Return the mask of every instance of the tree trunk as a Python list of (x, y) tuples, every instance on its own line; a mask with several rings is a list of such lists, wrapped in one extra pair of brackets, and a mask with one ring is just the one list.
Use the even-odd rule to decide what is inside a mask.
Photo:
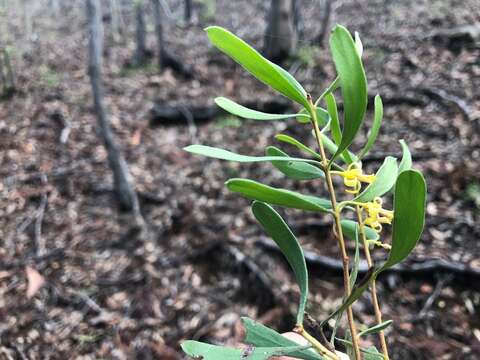
[(191, 22), (192, 10), (192, 0), (185, 0), (184, 6), (185, 4), (184, 11), (184, 19), (186, 23), (190, 23)]
[(146, 37), (146, 27), (145, 18), (144, 5), (143, 0), (139, 0), (135, 2), (136, 27), (136, 51), (134, 57), (134, 62), (133, 60), (135, 66), (139, 66), (145, 64), (147, 56)]
[(1, 55), (0, 58), (0, 79), (1, 85), (3, 89), (3, 94), (5, 95), (7, 92), (7, 87), (8, 89), (6, 77), (4, 69), (3, 61), (3, 57)]
[(108, 163), (113, 173), (114, 183), (114, 188), (120, 207), (124, 210), (133, 212), (136, 219), (140, 219), (139, 204), (137, 196), (133, 188), (130, 180), (130, 176), (127, 164), (118, 147), (114, 139), (103, 102), (103, 89), (101, 81), (102, 53), (102, 42), (103, 32), (101, 18), (101, 9), (99, 0), (87, 0), (87, 12), (89, 28), (89, 73), (93, 94), (94, 106), (98, 121), (99, 131), (104, 143), (108, 156)]
[(7, 85), (8, 91), (14, 91), (16, 87), (15, 82), (15, 77), (13, 69), (11, 64), (9, 52), (8, 53), (7, 49), (3, 48), (2, 53), (3, 51), (3, 57), (4, 63), (6, 70), (5, 74), (6, 74)]
[(265, 35), (265, 39), (264, 52), (266, 57), (275, 62), (281, 62), (287, 58), (295, 49), (297, 44), (297, 35), (294, 24), (294, 20), (295, 0), (271, 0), (271, 5), (267, 21), (268, 23)]
[(163, 26), (161, 16), (161, 7), (160, 0), (152, 0), (154, 13), (155, 23), (155, 29), (157, 41), (157, 46), (158, 66), (160, 70), (163, 70), (165, 63), (165, 48), (163, 36)]
[(323, 14), (321, 18), (321, 29), (319, 34), (317, 37), (317, 41), (321, 48), (322, 47), (323, 47), (329, 26), (330, 18), (331, 14), (332, 0), (324, 0), (324, 3)]

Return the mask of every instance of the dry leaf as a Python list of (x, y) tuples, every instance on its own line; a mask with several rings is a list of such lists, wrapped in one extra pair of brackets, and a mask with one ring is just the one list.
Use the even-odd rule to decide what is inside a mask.
[[(0, 271), (0, 280), (2, 280), (2, 279), (10, 277), (13, 274), (9, 271)], [(0, 191), (1, 189), (1, 183), (0, 185)]]
[(26, 266), (25, 270), (28, 284), (26, 295), (28, 299), (31, 299), (39, 290), (45, 283), (45, 280), (43, 276), (36, 270), (29, 266)]
[(141, 136), (142, 134), (140, 129), (137, 129), (133, 134), (131, 138), (130, 139), (130, 143), (132, 146), (136, 146), (140, 144), (141, 140)]

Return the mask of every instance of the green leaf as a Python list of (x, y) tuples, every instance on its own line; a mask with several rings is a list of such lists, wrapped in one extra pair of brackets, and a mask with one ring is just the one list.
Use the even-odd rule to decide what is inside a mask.
[(327, 105), (327, 110), (332, 120), (331, 123), (331, 130), (333, 139), (336, 145), (339, 145), (341, 142), (341, 130), (339, 121), (338, 112), (336, 101), (334, 96), (331, 92), (325, 96), (325, 101)]
[[(341, 142), (342, 137), (338, 113), (337, 105), (333, 93), (328, 93), (325, 98), (325, 101), (327, 105), (327, 109), (331, 117), (331, 128), (332, 136), (336, 145), (338, 150), (338, 146)], [(345, 163), (350, 164), (355, 161), (353, 159), (353, 155), (348, 150), (344, 150), (341, 155)], [(332, 149), (331, 149), (333, 154), (337, 151)]]
[(363, 121), (367, 105), (367, 82), (362, 63), (354, 42), (350, 34), (347, 29), (338, 24), (333, 30), (330, 39), (330, 46), (334, 63), (340, 79), (344, 108), (344, 124), (342, 134), (342, 140), (336, 152), (332, 158), (331, 162), (346, 149), (350, 145), (358, 131)]
[(236, 116), (247, 119), (258, 120), (281, 120), (291, 118), (299, 117), (306, 120), (308, 122), (310, 118), (309, 114), (304, 113), (292, 114), (274, 114), (262, 112), (250, 109), (239, 104), (227, 98), (223, 97), (217, 97), (214, 102), (220, 107), (226, 111)]
[(274, 137), (278, 140), (295, 146), (299, 149), (317, 158), (321, 158), (321, 156), (313, 150), (299, 141), (290, 136), (283, 134), (279, 134)]
[(242, 349), (218, 346), (191, 340), (187, 340), (181, 344), (182, 350), (188, 355), (195, 359), (212, 360), (267, 360), (274, 356), (280, 356), (289, 355), (309, 347), (311, 346), (299, 346), (299, 345), (288, 347), (256, 347), (248, 346)]
[(315, 102), (315, 106), (317, 106), (329, 93), (333, 93), (340, 85), (340, 78), (338, 75), (334, 80), (324, 91)]
[(297, 316), (297, 325), (302, 325), (308, 293), (308, 276), (305, 259), (302, 248), (295, 236), (280, 215), (269, 205), (262, 202), (255, 201), (252, 205), (252, 211), (256, 219), (262, 226), (265, 231), (277, 244), (293, 270), (301, 293)]
[(302, 86), (286, 71), (262, 56), (262, 55), (245, 42), (227, 30), (217, 26), (206, 27), (207, 34), (212, 44), (234, 60), (259, 80), (268, 85), (290, 99), (308, 108), (308, 102), (306, 97), (306, 93)]
[(393, 323), (393, 320), (388, 320), (378, 324), (377, 324), (369, 328), (358, 333), (358, 337), (377, 333), (384, 330), (385, 329)]
[(331, 208), (330, 200), (302, 194), (289, 190), (271, 187), (255, 181), (247, 179), (229, 179), (226, 183), (227, 188), (231, 191), (239, 193), (250, 199), (265, 202), (274, 205), (291, 208), (320, 212), (329, 212)]
[(331, 314), (325, 319), (324, 319), (320, 325), (322, 327), (331, 319), (336, 316), (340, 313), (344, 312), (346, 308), (350, 306), (367, 290), (370, 283), (378, 276), (378, 272), (371, 268), (364, 277), (352, 290), (351, 294), (344, 301), (340, 307)]
[(355, 32), (355, 46), (359, 56), (361, 58), (363, 54), (363, 45), (362, 43), (358, 32)]
[(358, 156), (360, 160), (370, 151), (374, 144), (378, 135), (381, 125), (383, 117), (383, 104), (380, 96), (376, 94), (374, 101), (374, 108), (375, 106), (374, 115), (374, 120), (369, 134), (367, 140), (366, 144)]
[(291, 157), (267, 156), (250, 156), (237, 154), (224, 149), (217, 148), (203, 145), (191, 145), (184, 148), (185, 151), (196, 154), (218, 159), (237, 162), (256, 162), (275, 161), (280, 162), (284, 161), (291, 162), (299, 162), (319, 164), (319, 162), (314, 160), (304, 159)]
[[(329, 137), (324, 134), (322, 134), (322, 142), (325, 148), (332, 154), (336, 153), (338, 149), (338, 147)], [(353, 162), (357, 162), (359, 160), (358, 159), (354, 154), (347, 150), (345, 150), (340, 154), (340, 158), (344, 163), (349, 164)]]
[[(362, 358), (365, 360), (384, 360), (384, 356), (374, 347), (376, 346), (371, 346), (367, 348), (360, 348), (360, 351), (366, 355)], [(338, 342), (342, 343), (346, 346), (349, 351), (351, 351), (352, 347), (353, 346), (351, 341), (339, 338), (335, 338)]]
[(354, 230), (355, 250), (353, 266), (352, 270), (350, 274), (350, 287), (353, 288), (356, 282), (358, 274), (358, 270), (360, 261), (360, 257), (359, 250), (360, 252), (359, 237), (359, 226), (355, 226)]
[[(293, 341), (286, 338), (274, 330), (265, 326), (260, 323), (246, 317), (242, 317), (242, 321), (246, 331), (245, 343), (261, 347), (289, 347), (298, 346), (298, 344)], [(299, 350), (290, 354), (293, 357), (306, 360), (321, 360), (324, 358), (310, 349)]]
[[(324, 178), (324, 173), (319, 168), (308, 163), (302, 162), (273, 161), (271, 161), (272, 165), (284, 174), (290, 178), (297, 180), (309, 180), (321, 178)], [(276, 157), (289, 157), (289, 155), (277, 148), (273, 146), (266, 147), (266, 155)]]
[[(316, 107), (317, 119), (318, 124), (322, 127), (327, 125), (329, 123), (330, 119), (330, 115), (326, 110), (321, 107)], [(303, 109), (299, 112), (299, 116), (297, 117), (297, 121), (301, 123), (310, 123), (310, 116), (307, 110)]]
[[(346, 219), (342, 219), (344, 220), (341, 220), (342, 231), (345, 236), (349, 238), (354, 240), (355, 238), (355, 232), (356, 226), (359, 224), (355, 221)], [(364, 228), (367, 239), (372, 240), (378, 240), (379, 238), (379, 234), (371, 228), (365, 225)]]
[(394, 215), (392, 241), (392, 247), (388, 259), (381, 269), (382, 271), (402, 261), (412, 252), (421, 236), (423, 230), (425, 219), (426, 189), (426, 184), (422, 174), (416, 170), (405, 170), (398, 176), (395, 187), (394, 206)]
[(385, 359), (382, 353), (381, 353), (377, 350), (375, 346), (370, 346), (372, 347), (367, 348), (362, 351), (365, 354), (364, 359), (365, 360), (383, 360)]
[(397, 165), (397, 160), (394, 158), (389, 156), (385, 158), (384, 162), (375, 175), (375, 180), (364, 189), (364, 191), (355, 198), (354, 201), (361, 202), (367, 202), (371, 201), (375, 198), (381, 196), (390, 190), (395, 184), (396, 179), (398, 170)]
[(403, 139), (399, 141), (402, 147), (402, 153), (403, 153), (401, 161), (399, 165), (398, 173), (400, 174), (401, 173), (406, 170), (410, 170), (412, 166), (412, 157), (410, 151), (406, 143)]

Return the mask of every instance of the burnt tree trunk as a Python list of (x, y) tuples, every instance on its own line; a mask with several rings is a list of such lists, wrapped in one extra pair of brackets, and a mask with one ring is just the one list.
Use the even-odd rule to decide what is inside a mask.
[(325, 42), (325, 38), (327, 34), (329, 27), (330, 20), (332, 7), (332, 0), (324, 0), (323, 15), (322, 13), (321, 22), (321, 29), (316, 39), (321, 48), (322, 46), (323, 48)]
[(134, 6), (135, 6), (136, 26), (136, 49), (133, 62), (135, 66), (139, 66), (145, 64), (147, 57), (146, 34), (145, 11), (144, 4), (143, 0), (136, 0)]
[(265, 35), (264, 52), (265, 56), (275, 62), (281, 62), (287, 58), (295, 49), (298, 42), (296, 28), (294, 24), (295, 16), (295, 0), (271, 0), (271, 5), (267, 20), (267, 27)]
[(3, 96), (8, 96), (14, 93), (16, 88), (14, 71), (13, 70), (10, 58), (10, 55), (7, 49), (1, 41), (0, 44), (0, 83), (3, 88)]
[(184, 5), (184, 20), (186, 23), (190, 23), (191, 22), (192, 10), (192, 0), (185, 0)]
[(152, 0), (155, 23), (155, 30), (157, 42), (157, 52), (158, 66), (161, 71), (165, 66), (165, 58), (166, 60), (165, 51), (165, 47), (163, 35), (163, 27), (161, 13), (161, 7), (160, 0)]
[(169, 67), (181, 75), (187, 78), (193, 78), (193, 70), (190, 64), (185, 64), (178, 58), (171, 53), (166, 50), (163, 34), (163, 29), (160, 0), (152, 0), (153, 5), (153, 9), (155, 21), (155, 29), (157, 41), (157, 50), (158, 66), (160, 71), (162, 71), (166, 68)]
[(101, 81), (102, 53), (102, 42), (103, 32), (101, 20), (101, 10), (99, 0), (87, 0), (87, 11), (89, 30), (89, 74), (93, 93), (94, 107), (97, 117), (99, 127), (99, 131), (105, 146), (108, 156), (108, 162), (113, 174), (114, 182), (114, 190), (121, 209), (133, 212), (136, 219), (140, 219), (139, 202), (130, 180), (130, 175), (127, 164), (116, 143), (114, 138), (103, 102), (103, 89)]

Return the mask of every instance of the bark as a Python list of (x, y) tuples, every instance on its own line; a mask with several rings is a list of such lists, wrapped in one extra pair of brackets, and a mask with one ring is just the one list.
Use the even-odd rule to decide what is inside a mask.
[(186, 23), (190, 23), (191, 22), (192, 10), (192, 0), (185, 0), (184, 6), (185, 4), (184, 11), (184, 19)]
[(164, 69), (165, 63), (165, 47), (163, 35), (163, 27), (161, 15), (161, 7), (160, 0), (152, 0), (153, 5), (153, 9), (155, 21), (155, 30), (157, 42), (157, 52), (158, 66), (160, 71)]
[(7, 97), (15, 92), (16, 87), (15, 76), (11, 62), (10, 55), (3, 42), (0, 40), (0, 85), (3, 89), (2, 95)]
[(94, 105), (99, 127), (99, 132), (103, 140), (108, 156), (108, 162), (113, 174), (116, 197), (120, 206), (123, 210), (134, 212), (135, 218), (140, 218), (139, 205), (138, 199), (130, 180), (130, 176), (127, 164), (117, 145), (112, 132), (103, 102), (103, 89), (101, 81), (102, 51), (102, 40), (103, 32), (101, 18), (101, 10), (99, 0), (87, 0), (87, 12), (89, 28), (89, 73), (93, 93)]
[(6, 94), (7, 92), (7, 82), (4, 69), (3, 61), (3, 57), (1, 55), (0, 58), (0, 82), (3, 89), (3, 94)]
[(318, 43), (322, 48), (324, 45), (325, 39), (329, 26), (330, 18), (331, 16), (332, 0), (324, 0), (325, 5), (324, 3), (323, 14), (321, 20), (321, 29), (317, 37), (317, 41)]
[(136, 51), (134, 57), (134, 65), (138, 66), (146, 63), (147, 57), (146, 35), (146, 31), (145, 14), (144, 4), (142, 0), (135, 1), (136, 28)]
[(163, 35), (163, 28), (161, 12), (161, 7), (160, 0), (152, 0), (154, 13), (155, 23), (155, 29), (157, 40), (157, 50), (158, 66), (160, 71), (161, 71), (168, 67), (172, 68), (173, 70), (187, 78), (193, 78), (193, 70), (190, 64), (185, 64), (179, 59), (177, 57), (166, 50)]
[(264, 52), (266, 57), (275, 62), (281, 62), (287, 58), (295, 49), (298, 41), (297, 37), (296, 28), (294, 24), (295, 0), (271, 0), (271, 5), (267, 21), (268, 23), (265, 35), (265, 39)]
[(3, 52), (3, 57), (4, 63), (6, 70), (6, 74), (7, 86), (10, 91), (14, 90), (16, 87), (15, 76), (12, 65), (10, 60), (10, 56), (7, 50), (4, 47)]

